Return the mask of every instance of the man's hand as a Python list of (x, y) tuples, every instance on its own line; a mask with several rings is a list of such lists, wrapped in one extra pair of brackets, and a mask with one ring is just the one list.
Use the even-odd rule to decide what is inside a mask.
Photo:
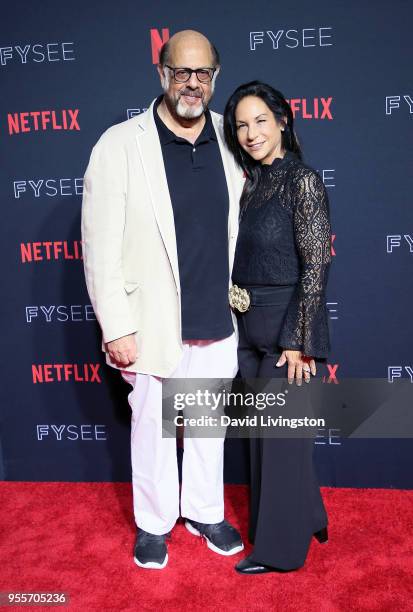
[(106, 347), (112, 362), (119, 366), (128, 366), (134, 363), (137, 358), (137, 346), (134, 334), (130, 334), (107, 343)]
[(314, 359), (307, 356), (303, 356), (300, 351), (292, 350), (284, 350), (276, 364), (277, 367), (282, 367), (287, 361), (288, 365), (288, 381), (291, 385), (295, 378), (297, 385), (300, 386), (304, 377), (305, 382), (310, 382), (311, 373), (314, 377), (316, 374), (316, 367)]

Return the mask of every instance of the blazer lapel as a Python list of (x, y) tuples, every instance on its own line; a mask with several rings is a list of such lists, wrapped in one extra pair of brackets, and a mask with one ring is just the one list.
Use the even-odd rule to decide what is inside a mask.
[(223, 131), (223, 121), (222, 117), (211, 111), (211, 116), (217, 137), (224, 169), (229, 195), (229, 237), (233, 237), (237, 234), (239, 207), (239, 199), (240, 195), (237, 183), (241, 184), (239, 177), (235, 176), (234, 169), (233, 171), (234, 164), (224, 142)]
[(180, 292), (180, 286), (179, 271), (173, 210), (163, 161), (162, 151), (153, 115), (154, 100), (147, 111), (138, 122), (138, 131), (136, 139), (154, 211), (155, 216), (170, 262), (178, 292)]

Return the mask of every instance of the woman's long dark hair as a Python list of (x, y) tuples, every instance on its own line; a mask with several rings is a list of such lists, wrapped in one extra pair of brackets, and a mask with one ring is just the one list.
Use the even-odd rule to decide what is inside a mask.
[(224, 132), (227, 145), (239, 166), (244, 170), (247, 178), (241, 198), (241, 208), (246, 207), (258, 185), (261, 175), (261, 163), (255, 160), (243, 150), (238, 141), (235, 113), (238, 104), (245, 96), (255, 96), (262, 99), (272, 112), (277, 122), (284, 126), (281, 143), (284, 150), (294, 153), (301, 160), (302, 154), (294, 129), (294, 120), (292, 111), (283, 94), (269, 85), (259, 81), (252, 81), (238, 87), (228, 100), (224, 113)]

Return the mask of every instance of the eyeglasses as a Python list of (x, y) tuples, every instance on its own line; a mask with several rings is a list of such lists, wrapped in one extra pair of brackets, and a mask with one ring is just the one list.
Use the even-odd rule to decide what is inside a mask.
[(184, 83), (190, 80), (192, 73), (195, 73), (199, 82), (203, 83), (207, 83), (212, 81), (216, 68), (200, 68), (192, 70), (192, 69), (186, 67), (182, 67), (174, 68), (168, 65), (165, 66), (173, 72), (174, 80), (178, 83)]

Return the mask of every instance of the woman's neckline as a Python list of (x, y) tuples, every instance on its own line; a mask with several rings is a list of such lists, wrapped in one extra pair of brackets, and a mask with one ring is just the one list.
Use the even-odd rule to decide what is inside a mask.
[(293, 155), (290, 151), (285, 151), (284, 155), (281, 159), (281, 157), (275, 157), (273, 161), (269, 164), (261, 164), (261, 165), (263, 169), (273, 169), (278, 167), (284, 162), (290, 160), (288, 159), (292, 159)]

